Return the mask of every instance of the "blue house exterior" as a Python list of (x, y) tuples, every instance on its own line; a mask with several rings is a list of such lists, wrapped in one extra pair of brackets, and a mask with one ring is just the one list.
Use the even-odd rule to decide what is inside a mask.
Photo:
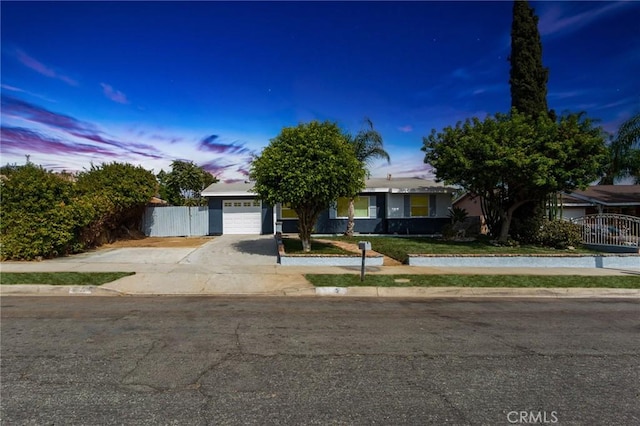
[[(452, 201), (452, 196), (456, 189), (432, 181), (416, 178), (395, 178), (391, 179), (369, 179), (366, 183), (366, 187), (359, 195), (355, 203), (355, 232), (362, 234), (439, 234), (443, 226), (450, 221), (448, 216)], [(270, 206), (262, 203), (251, 190), (253, 185), (249, 183), (215, 183), (204, 190), (203, 195), (209, 199), (209, 230), (211, 235), (235, 233), (252, 234), (271, 234), (275, 232), (276, 222), (282, 223), (282, 233), (297, 233), (297, 219), (293, 211), (282, 205)], [(338, 199), (334, 206), (323, 212), (318, 219), (313, 232), (319, 234), (342, 234), (346, 229), (348, 220), (347, 215), (348, 199)]]

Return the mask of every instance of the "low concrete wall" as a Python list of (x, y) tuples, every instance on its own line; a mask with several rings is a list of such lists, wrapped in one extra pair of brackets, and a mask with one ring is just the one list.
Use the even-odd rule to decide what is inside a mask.
[(433, 267), (516, 267), (565, 268), (596, 268), (629, 269), (640, 270), (640, 255), (634, 254), (604, 255), (495, 255), (491, 256), (483, 255), (409, 255), (408, 265), (412, 266)]
[[(361, 256), (335, 255), (288, 255), (284, 254), (279, 256), (279, 264), (286, 266), (361, 266), (362, 262)], [(365, 266), (383, 266), (383, 256), (366, 256)]]

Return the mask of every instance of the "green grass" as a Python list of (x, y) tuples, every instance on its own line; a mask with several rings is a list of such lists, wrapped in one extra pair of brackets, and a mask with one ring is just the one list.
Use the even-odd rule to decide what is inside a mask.
[(52, 272), (30, 273), (17, 273), (5, 272), (0, 274), (0, 284), (4, 285), (23, 284), (37, 284), (60, 285), (73, 285), (77, 286), (84, 285), (100, 285), (134, 274), (134, 272)]
[[(561, 276), (553, 275), (549, 276), (527, 275), (366, 275), (362, 283), (359, 274), (343, 274), (339, 275), (323, 274), (308, 274), (304, 277), (316, 287), (350, 287), (363, 286), (386, 287), (494, 287), (517, 288), (615, 288), (640, 289), (640, 276)], [(396, 282), (399, 278), (403, 282)]]
[[(350, 255), (358, 254), (356, 253), (350, 252), (335, 246), (330, 243), (316, 240), (311, 240), (311, 254), (327, 254)], [(303, 254), (302, 244), (298, 238), (284, 238), (282, 239), (286, 254)]]
[(562, 250), (526, 245), (516, 247), (502, 246), (495, 246), (487, 239), (480, 239), (468, 242), (461, 242), (442, 240), (434, 238), (424, 237), (369, 237), (365, 235), (353, 237), (327, 237), (327, 239), (349, 242), (356, 244), (359, 240), (371, 241), (373, 250), (386, 255), (406, 264), (409, 254), (529, 254), (550, 254), (573, 253), (594, 253), (586, 249)]

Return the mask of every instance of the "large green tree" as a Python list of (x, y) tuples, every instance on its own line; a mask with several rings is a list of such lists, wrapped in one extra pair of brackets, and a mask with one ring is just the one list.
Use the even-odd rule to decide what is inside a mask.
[(218, 182), (218, 179), (202, 167), (197, 165), (190, 161), (175, 160), (171, 164), (171, 171), (167, 173), (162, 170), (157, 175), (160, 186), (160, 197), (173, 205), (179, 205), (193, 206), (200, 205), (206, 202), (201, 195), (202, 190), (213, 183)]
[[(603, 160), (606, 154), (602, 130), (581, 114), (563, 116), (557, 121), (553, 121), (546, 115), (541, 115), (535, 120), (514, 110), (511, 114), (497, 114), (482, 121), (476, 118), (470, 119), (453, 127), (446, 127), (440, 133), (433, 130), (430, 136), (424, 138), (425, 161), (435, 167), (437, 179), (460, 186), (466, 190), (481, 197), (495, 211), (498, 221), (489, 224), (492, 235), (502, 241), (507, 241), (514, 211), (527, 202), (540, 199), (542, 195), (586, 186), (600, 175)], [(483, 214), (490, 216), (486, 209), (483, 204)]]
[(312, 230), (320, 213), (331, 206), (339, 197), (348, 197), (364, 188), (365, 171), (363, 165), (356, 157), (344, 134), (335, 123), (314, 121), (293, 127), (285, 127), (251, 163), (250, 177), (255, 183), (253, 190), (265, 202), (272, 205), (283, 203), (295, 211), (298, 217), (298, 232), (305, 252), (311, 251), (310, 237)]
[(621, 179), (632, 177), (636, 184), (640, 184), (640, 114), (639, 112), (623, 123), (622, 123), (617, 132), (610, 142), (609, 147), (609, 157), (604, 175), (598, 184), (612, 184)]
[(513, 14), (511, 31), (510, 76), (511, 106), (521, 113), (534, 118), (541, 114), (548, 114), (547, 98), (547, 86), (549, 70), (543, 66), (542, 57), (542, 45), (538, 28), (538, 19), (533, 9), (527, 1), (515, 0), (513, 6)]
[[(369, 118), (365, 118), (365, 128), (361, 130), (354, 136), (350, 134), (347, 136), (349, 144), (353, 147), (356, 157), (362, 164), (365, 168), (367, 176), (370, 174), (369, 169), (373, 161), (378, 160), (385, 160), (390, 163), (390, 156), (383, 146), (383, 139), (380, 133), (374, 129), (373, 123)], [(348, 219), (347, 228), (345, 232), (345, 236), (353, 236), (355, 224), (355, 199), (356, 193), (349, 197), (348, 214)]]

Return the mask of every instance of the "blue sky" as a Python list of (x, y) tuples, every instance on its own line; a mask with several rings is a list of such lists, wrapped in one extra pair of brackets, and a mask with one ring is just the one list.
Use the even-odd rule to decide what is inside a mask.
[[(1, 2), (2, 163), (24, 163), (27, 153), (33, 162), (54, 170), (81, 170), (93, 164), (116, 161), (138, 164), (156, 172), (178, 159), (193, 161), (225, 180), (245, 179), (249, 162), (282, 128), (315, 119), (336, 121), (344, 130), (356, 133), (368, 116), (382, 135), (392, 163), (375, 163), (372, 176), (430, 176), (430, 167), (423, 163), (422, 137), (465, 118), (509, 111), (510, 100), (508, 80), (512, 2)], [(640, 111), (640, 2), (532, 2), (540, 21), (544, 65), (550, 68), (548, 104), (557, 111), (584, 111), (612, 133), (623, 120)]]

